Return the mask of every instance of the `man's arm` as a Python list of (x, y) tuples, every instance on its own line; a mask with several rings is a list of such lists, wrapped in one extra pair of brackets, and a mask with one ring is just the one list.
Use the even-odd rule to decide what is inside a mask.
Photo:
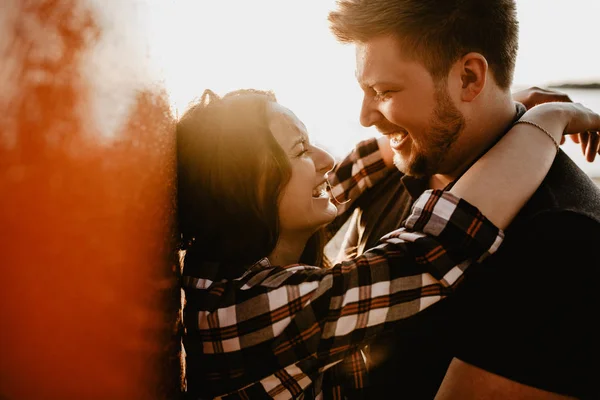
[(454, 358), (449, 367), (444, 380), (434, 400), (537, 400), (571, 400), (577, 398), (550, 392), (520, 383), (495, 374), (455, 358)]
[(528, 109), (529, 109), (537, 105), (549, 102), (573, 102), (568, 95), (562, 92), (535, 87), (531, 87), (529, 88), (512, 93), (513, 100), (521, 103)]

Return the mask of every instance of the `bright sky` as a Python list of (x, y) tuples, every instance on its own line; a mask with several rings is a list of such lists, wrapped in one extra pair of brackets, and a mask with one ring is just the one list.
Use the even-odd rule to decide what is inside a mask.
[(600, 0), (517, 0), (517, 9), (520, 22), (520, 46), (515, 75), (515, 84), (528, 85), (567, 80), (591, 80), (600, 81), (600, 31), (597, 26), (600, 15)]
[[(349, 92), (347, 79), (354, 71), (352, 47), (337, 44), (327, 29), (326, 17), (328, 10), (334, 7), (334, 0), (253, 0), (223, 0), (215, 1), (177, 0), (169, 4), (173, 9), (171, 49), (173, 63), (168, 67), (173, 83), (174, 99), (177, 103), (184, 102), (204, 87), (225, 91), (243, 86), (258, 86), (275, 89), (282, 97), (293, 91), (297, 99), (310, 92), (314, 100), (313, 88), (328, 92), (341, 90), (345, 93)], [(600, 38), (597, 22), (600, 15), (600, 0), (517, 0), (518, 13), (520, 22), (520, 48), (515, 75), (515, 85), (542, 85), (548, 82), (567, 80), (600, 79), (600, 53), (597, 49)]]
[[(354, 78), (354, 51), (352, 46), (338, 44), (329, 31), (326, 18), (328, 11), (335, 6), (334, 0), (220, 0), (216, 1), (176, 0), (160, 7), (154, 19), (169, 31), (162, 39), (160, 53), (166, 56), (162, 61), (173, 104), (180, 112), (207, 87), (220, 94), (230, 90), (249, 87), (274, 90), (280, 103), (292, 109), (307, 126), (314, 140), (339, 156), (368, 132), (358, 124), (358, 112), (362, 96)], [(600, 30), (597, 23), (600, 12), (600, 0), (516, 0), (520, 23), (520, 48), (515, 75), (515, 87), (538, 85), (543, 86), (550, 82), (590, 80), (600, 81)]]

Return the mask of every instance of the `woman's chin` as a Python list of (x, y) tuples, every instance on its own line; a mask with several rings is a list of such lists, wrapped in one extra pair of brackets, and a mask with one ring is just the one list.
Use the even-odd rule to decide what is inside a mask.
[(328, 204), (326, 209), (324, 212), (325, 223), (322, 225), (324, 226), (330, 223), (337, 217), (338, 211), (337, 207), (330, 201), (329, 200), (329, 204)]
[(326, 197), (322, 197), (320, 198), (313, 198), (313, 209), (312, 213), (315, 217), (314, 220), (320, 222), (319, 228), (332, 222), (337, 216), (338, 210), (336, 206)]

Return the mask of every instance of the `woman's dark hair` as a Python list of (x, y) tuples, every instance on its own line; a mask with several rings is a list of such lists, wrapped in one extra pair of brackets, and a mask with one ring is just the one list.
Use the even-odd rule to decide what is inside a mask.
[[(281, 192), (290, 179), (291, 169), (287, 155), (281, 148), (269, 129), (268, 104), (277, 101), (273, 93), (255, 90), (241, 90), (232, 92), (220, 97), (207, 89), (199, 101), (188, 109), (177, 124), (178, 221), (184, 250), (194, 252), (194, 259), (226, 265), (247, 266), (270, 254), (276, 245), (279, 234), (278, 203)], [(311, 237), (300, 262), (319, 265), (322, 261), (322, 245), (321, 234)]]

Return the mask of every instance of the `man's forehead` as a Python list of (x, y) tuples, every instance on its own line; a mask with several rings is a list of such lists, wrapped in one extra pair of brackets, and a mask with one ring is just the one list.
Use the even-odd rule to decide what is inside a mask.
[(394, 85), (404, 80), (406, 71), (402, 66), (398, 66), (387, 63), (380, 64), (378, 63), (370, 63), (367, 65), (357, 63), (357, 66), (355, 70), (355, 78), (361, 85), (369, 87), (377, 85)]
[(371, 40), (365, 43), (356, 44), (356, 63), (355, 76), (360, 85), (364, 87), (371, 87), (377, 85), (393, 85), (402, 84), (409, 80), (413, 80), (415, 76), (423, 74), (426, 70), (424, 66), (418, 61), (409, 55), (402, 52), (401, 46), (398, 40), (392, 37), (383, 37)]
[(396, 41), (389, 39), (375, 39), (366, 43), (356, 44), (356, 63), (355, 76), (358, 81), (369, 85), (375, 83), (370, 81), (376, 80), (380, 83), (386, 81), (392, 83), (404, 77), (404, 71), (406, 64), (402, 58)]

